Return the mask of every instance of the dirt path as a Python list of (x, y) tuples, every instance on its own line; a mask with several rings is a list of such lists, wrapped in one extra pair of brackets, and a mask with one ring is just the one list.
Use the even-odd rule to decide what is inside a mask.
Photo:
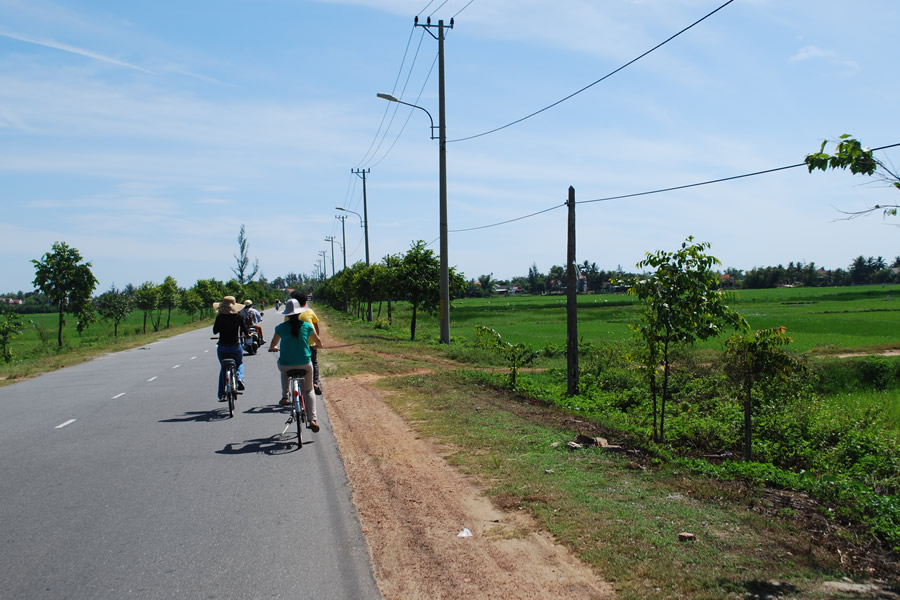
[[(433, 443), (419, 437), (384, 401), (381, 393), (372, 386), (377, 376), (366, 375), (325, 380), (328, 413), (353, 490), (353, 497), (367, 541), (378, 585), (387, 600), (450, 599), (614, 598), (612, 587), (539, 530), (527, 515), (498, 510), (482, 494), (476, 482), (460, 474), (443, 459), (441, 451)], [(322, 332), (327, 352), (341, 352), (340, 348), (327, 349), (332, 343), (325, 326)], [(464, 527), (471, 531), (472, 537), (457, 537)]]

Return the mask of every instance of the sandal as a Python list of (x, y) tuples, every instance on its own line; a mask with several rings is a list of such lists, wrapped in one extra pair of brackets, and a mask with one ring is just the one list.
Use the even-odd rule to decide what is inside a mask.
[(313, 432), (317, 432), (321, 429), (316, 421), (310, 421), (309, 426), (310, 428)]
[(284, 406), (288, 406), (290, 405), (290, 401), (286, 398), (281, 398), (281, 400), (279, 402), (280, 405)]

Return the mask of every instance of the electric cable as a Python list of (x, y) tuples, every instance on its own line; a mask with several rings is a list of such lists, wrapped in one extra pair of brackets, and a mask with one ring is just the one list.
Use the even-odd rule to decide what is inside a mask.
[(469, 2), (461, 9), (451, 17), (451, 20), (456, 18), (459, 14), (468, 8), (475, 0), (469, 0)]
[[(376, 166), (382, 162), (391, 152), (403, 133), (413, 113), (413, 110), (410, 106), (406, 119), (397, 135), (391, 145), (386, 151), (383, 156), (373, 163), (371, 163), (371, 166)], [(433, 72), (435, 64), (437, 63), (438, 55), (436, 54), (431, 67), (424, 81), (421, 89), (413, 104), (418, 104), (418, 103)], [(395, 114), (401, 105), (397, 104), (395, 108)]]
[(548, 110), (568, 100), (621, 71), (653, 52), (703, 21), (733, 2), (735, 0), (727, 0), (725, 3), (675, 34), (628, 62), (597, 80), (553, 103), (530, 114), (499, 127), (477, 134), (461, 138), (451, 140), (447, 140), (448, 143), (466, 141), (491, 134), (517, 124)]
[[(674, 186), (641, 192), (580, 201), (576, 201), (575, 204), (585, 204), (631, 198), (691, 188), (777, 172), (805, 166), (805, 162), (800, 163), (743, 174), (678, 186)], [(566, 202), (560, 205), (556, 205), (540, 211), (512, 219), (492, 224), (462, 229), (448, 230), (453, 233), (463, 232), (494, 227), (528, 218), (565, 206)], [(870, 149), (873, 152), (898, 147), (900, 143), (896, 143)]]
[(434, 9), (428, 16), (429, 19), (432, 16), (446, 4), (449, 0), (444, 0), (441, 4)]
[[(370, 155), (374, 157), (384, 140), (390, 127), (393, 117), (384, 129), (384, 133), (381, 137), (381, 141), (378, 141), (387, 116), (391, 107), (386, 106), (382, 116), (381, 122), (365, 155), (358, 163), (357, 168), (361, 168), (367, 166), (365, 161), (370, 160)], [(408, 53), (413, 34), (416, 29), (414, 25), (410, 31), (405, 51), (392, 89), (392, 93), (396, 92), (397, 85), (400, 79)], [(411, 74), (416, 62), (417, 57), (422, 44), (422, 40), (420, 36), (420, 40), (410, 66), (410, 74)], [(376, 142), (378, 142), (378, 146), (376, 148)], [(410, 79), (408, 74), (407, 81)]]

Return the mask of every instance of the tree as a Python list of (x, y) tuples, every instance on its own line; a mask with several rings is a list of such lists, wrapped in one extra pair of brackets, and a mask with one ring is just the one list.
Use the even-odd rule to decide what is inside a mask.
[(535, 294), (542, 290), (539, 289), (540, 282), (543, 280), (543, 275), (539, 271), (535, 262), (529, 269), (527, 277), (528, 281), (528, 288), (530, 293)]
[(179, 293), (179, 302), (178, 307), (189, 315), (192, 321), (195, 313), (199, 311), (202, 312), (203, 300), (196, 290), (197, 289), (181, 289)]
[[(829, 141), (824, 139), (818, 153), (806, 155), (804, 161), (810, 173), (817, 169), (824, 171), (838, 169), (845, 170), (849, 168), (852, 174), (863, 174), (872, 176), (900, 191), (900, 175), (884, 164), (881, 160), (874, 157), (871, 149), (862, 146), (860, 142), (848, 134), (843, 134), (836, 144), (834, 154), (825, 153), (825, 148)], [(849, 212), (842, 211), (850, 219), (869, 214), (880, 209), (884, 216), (896, 216), (900, 204), (877, 204), (865, 210)]]
[(101, 317), (114, 323), (114, 337), (117, 337), (118, 326), (122, 321), (126, 319), (134, 307), (133, 301), (128, 295), (123, 292), (117, 291), (114, 286), (106, 292), (100, 295), (95, 302), (97, 311)]
[(156, 309), (159, 303), (159, 287), (147, 280), (139, 286), (135, 291), (135, 304), (139, 310), (143, 310), (143, 333), (146, 333), (147, 318), (149, 314)]
[(248, 253), (249, 243), (246, 237), (245, 226), (242, 223), (238, 237), (239, 251), (239, 255), (234, 255), (236, 262), (236, 266), (232, 269), (237, 279), (238, 283), (242, 285), (250, 282), (259, 270), (258, 259), (255, 259), (251, 270)]
[(77, 328), (80, 333), (94, 318), (92, 295), (94, 289), (98, 283), (91, 270), (91, 262), (81, 263), (82, 258), (78, 250), (70, 247), (64, 242), (54, 242), (51, 253), (45, 253), (41, 260), (32, 259), (36, 274), (33, 283), (36, 288), (41, 290), (49, 299), (51, 304), (56, 307), (59, 315), (58, 338), (58, 346), (62, 347), (62, 332), (65, 322), (64, 313), (74, 314), (78, 316)]
[[(171, 312), (178, 305), (178, 288), (177, 281), (171, 276), (167, 276), (164, 281), (159, 287), (159, 299), (158, 310), (167, 309), (167, 319), (166, 328), (170, 327)], [(159, 323), (159, 315), (156, 322)]]
[[(644, 304), (644, 323), (631, 326), (646, 342), (645, 357), (653, 405), (654, 439), (665, 440), (665, 409), (668, 396), (668, 386), (670, 371), (670, 353), (675, 344), (688, 344), (717, 335), (724, 324), (739, 329), (747, 329), (748, 325), (741, 315), (727, 307), (725, 293), (718, 290), (718, 275), (710, 268), (721, 262), (704, 252), (711, 246), (707, 243), (693, 243), (693, 237), (689, 237), (676, 252), (659, 251), (649, 254), (635, 266), (641, 269), (649, 267), (655, 270), (652, 274), (632, 281), (628, 293), (637, 296)], [(657, 437), (657, 391), (656, 374), (661, 359), (663, 367), (663, 385)]]
[(23, 332), (23, 322), (22, 317), (18, 313), (3, 309), (0, 313), (0, 344), (0, 350), (6, 363), (10, 363), (14, 355), (11, 347), (13, 338), (19, 335)]
[(200, 311), (202, 316), (212, 309), (212, 304), (217, 301), (221, 300), (224, 295), (224, 286), (221, 282), (214, 279), (209, 279), (205, 280), (201, 279), (196, 282), (194, 289), (202, 300)]
[[(433, 314), (437, 312), (440, 305), (440, 263), (439, 259), (432, 250), (426, 248), (426, 243), (422, 240), (412, 243), (409, 251), (400, 259), (397, 272), (397, 282), (398, 290), (405, 294), (412, 307), (412, 315), (410, 327), (411, 335), (410, 339), (415, 340), (417, 314), (420, 309), (428, 313)], [(449, 269), (449, 284), (451, 297), (461, 295), (465, 290), (466, 283), (462, 275), (458, 274), (454, 268)]]
[(726, 369), (740, 384), (744, 398), (744, 461), (750, 461), (752, 454), (752, 407), (751, 396), (754, 382), (773, 377), (779, 377), (786, 380), (801, 366), (798, 360), (780, 348), (789, 344), (793, 340), (785, 335), (786, 328), (782, 327), (758, 330), (753, 335), (735, 334), (726, 341), (725, 357)]

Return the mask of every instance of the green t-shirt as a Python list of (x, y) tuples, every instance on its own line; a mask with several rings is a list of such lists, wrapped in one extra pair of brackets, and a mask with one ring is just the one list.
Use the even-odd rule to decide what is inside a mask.
[(285, 322), (281, 323), (275, 327), (275, 332), (280, 336), (281, 340), (279, 345), (280, 349), (280, 355), (278, 359), (278, 363), (284, 365), (303, 365), (311, 363), (311, 354), (308, 342), (308, 338), (314, 331), (313, 327), (309, 322), (301, 321), (301, 326), (298, 337), (291, 336), (291, 327), (289, 322)]

